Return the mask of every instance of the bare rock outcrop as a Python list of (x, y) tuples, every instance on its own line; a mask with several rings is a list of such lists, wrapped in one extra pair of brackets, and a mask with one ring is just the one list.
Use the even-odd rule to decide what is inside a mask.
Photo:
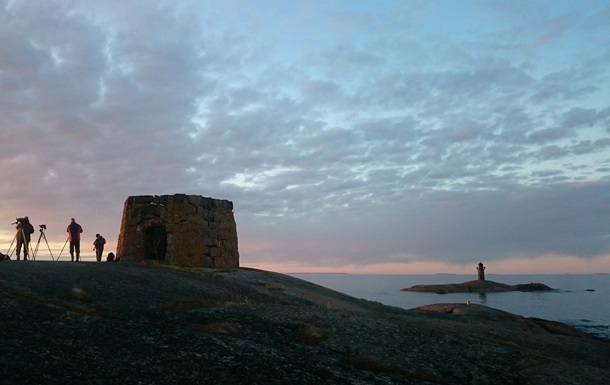
[(0, 379), (2, 385), (42, 384), (46, 385), (183, 384), (255, 385), (282, 384), (304, 385), (319, 384), (403, 384), (485, 385), (490, 384), (585, 385), (610, 383), (610, 342), (581, 333), (570, 334), (568, 325), (526, 318), (483, 306), (445, 304), (406, 310), (354, 298), (296, 278), (272, 272), (243, 268), (228, 269), (182, 268), (159, 263), (90, 263), (5, 261), (0, 266)]
[(483, 305), (473, 304), (439, 303), (419, 307), (416, 309), (422, 311), (449, 314), (457, 317), (459, 321), (463, 321), (472, 323), (477, 321), (492, 322), (498, 322), (503, 328), (512, 329), (541, 334), (559, 334), (573, 336), (583, 338), (594, 338), (592, 335), (560, 322), (552, 321), (533, 317), (527, 318), (497, 309), (491, 308)]

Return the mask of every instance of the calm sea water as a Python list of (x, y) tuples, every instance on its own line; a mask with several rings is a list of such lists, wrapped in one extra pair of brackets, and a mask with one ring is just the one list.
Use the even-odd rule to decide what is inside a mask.
[(481, 304), (526, 317), (534, 317), (562, 322), (599, 336), (610, 338), (610, 274), (578, 275), (574, 274), (554, 275), (487, 275), (486, 279), (507, 284), (519, 284), (535, 282), (543, 283), (556, 290), (549, 292), (514, 292), (481, 294), (477, 293), (463, 293), (445, 294), (406, 292), (400, 289), (419, 284), (432, 284), (459, 283), (476, 279), (475, 275), (363, 275), (341, 274), (290, 274), (292, 276), (315, 283), (351, 296), (407, 309), (435, 303), (464, 303), (469, 300), (473, 303)]

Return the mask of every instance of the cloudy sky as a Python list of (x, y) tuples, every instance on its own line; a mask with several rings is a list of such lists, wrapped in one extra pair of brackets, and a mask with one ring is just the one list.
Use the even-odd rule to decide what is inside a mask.
[[(35, 225), (43, 224), (56, 258), (65, 243), (70, 216), (84, 227), (83, 244), (85, 259), (94, 260), (90, 245), (96, 232), (106, 236), (108, 252), (116, 247), (124, 200), (131, 195), (194, 194), (233, 201), (238, 230), (241, 265), (283, 272), (328, 271), (371, 273), (473, 272), (475, 264), (483, 260), (491, 273), (610, 272), (610, 0), (410, 1), (157, 0), (49, 1), (0, 0), (0, 220), (0, 244), (4, 253), (14, 237), (14, 218), (28, 215)], [(43, 240), (38, 260), (49, 255)]]

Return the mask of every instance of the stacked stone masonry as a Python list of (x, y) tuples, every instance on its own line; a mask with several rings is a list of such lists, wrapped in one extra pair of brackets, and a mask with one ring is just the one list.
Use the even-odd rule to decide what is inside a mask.
[(157, 196), (130, 196), (125, 200), (121, 227), (117, 247), (117, 257), (122, 261), (141, 262), (145, 260), (155, 260), (172, 265), (194, 267), (213, 267), (222, 268), (239, 267), (239, 257), (236, 224), (233, 213), (233, 205), (231, 201), (214, 199), (195, 195), (176, 194)]

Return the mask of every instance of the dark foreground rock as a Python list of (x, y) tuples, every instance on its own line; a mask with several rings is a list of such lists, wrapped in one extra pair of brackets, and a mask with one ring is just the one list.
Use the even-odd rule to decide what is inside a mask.
[(408, 311), (354, 298), (286, 275), (251, 269), (185, 269), (117, 263), (24, 262), (5, 261), (0, 268), (0, 384), (279, 384), (610, 384), (610, 343), (555, 322), (524, 318), (480, 305), (438, 304)]
[(417, 285), (401, 289), (403, 291), (427, 292), (431, 292), (440, 294), (473, 292), (488, 293), (498, 292), (517, 291), (527, 292), (534, 291), (549, 291), (554, 290), (548, 286), (541, 283), (536, 283), (509, 285), (487, 280), (475, 280), (467, 282), (459, 283), (424, 285)]

